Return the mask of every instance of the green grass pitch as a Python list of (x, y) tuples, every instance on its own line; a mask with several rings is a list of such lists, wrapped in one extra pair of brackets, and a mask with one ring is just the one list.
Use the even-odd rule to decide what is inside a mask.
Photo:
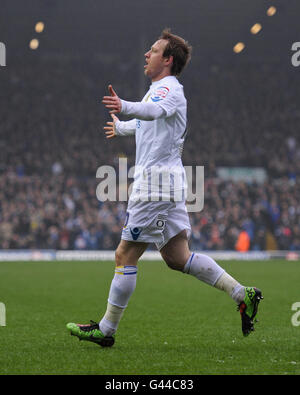
[(229, 296), (189, 276), (168, 269), (163, 262), (140, 262), (136, 289), (120, 324), (114, 347), (105, 350), (90, 342), (80, 342), (68, 334), (65, 326), (67, 322), (88, 323), (90, 319), (99, 320), (105, 311), (107, 297), (114, 270), (113, 262), (10, 262), (0, 263), (0, 301), (6, 306), (6, 326), (0, 326), (0, 374), (63, 374), (140, 375), (263, 374), (300, 374), (300, 326), (293, 326), (291, 319), (294, 313), (291, 308), (295, 302), (300, 302), (300, 262), (289, 262), (277, 261), (225, 262), (220, 263), (228, 272), (245, 285), (255, 285), (263, 290), (264, 299), (261, 303), (255, 332), (246, 338), (242, 337), (240, 318), (235, 305)]

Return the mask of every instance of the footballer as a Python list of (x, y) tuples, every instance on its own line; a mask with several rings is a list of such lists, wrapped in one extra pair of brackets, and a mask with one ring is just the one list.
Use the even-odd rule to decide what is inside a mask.
[[(187, 103), (183, 88), (178, 79), (191, 57), (191, 46), (182, 38), (165, 29), (157, 40), (145, 54), (144, 74), (152, 81), (148, 91), (140, 102), (133, 102), (122, 100), (110, 84), (109, 89), (110, 96), (104, 96), (102, 102), (111, 114), (112, 119), (104, 128), (107, 138), (124, 137), (135, 134), (136, 148), (136, 168), (133, 189), (129, 199), (125, 223), (119, 244), (115, 253), (115, 273), (110, 286), (106, 312), (99, 322), (92, 321), (86, 325), (71, 323), (67, 324), (68, 331), (81, 340), (93, 341), (103, 347), (113, 346), (118, 325), (136, 286), (138, 261), (150, 243), (155, 243), (163, 259), (170, 268), (195, 277), (199, 280), (227, 293), (238, 306), (241, 317), (243, 335), (247, 337), (254, 329), (254, 321), (262, 295), (261, 291), (254, 287), (245, 287), (232, 277), (209, 256), (190, 251), (188, 242), (191, 231), (189, 218), (185, 203), (185, 181), (177, 182), (173, 180), (184, 180), (184, 169), (181, 158), (182, 148), (186, 133), (187, 115)], [(120, 121), (116, 114), (129, 116), (131, 121)]]

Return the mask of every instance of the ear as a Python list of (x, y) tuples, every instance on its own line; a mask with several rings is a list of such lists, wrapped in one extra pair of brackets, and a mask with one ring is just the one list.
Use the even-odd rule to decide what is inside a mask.
[(165, 58), (166, 62), (165, 61), (166, 66), (170, 66), (168, 65), (172, 66), (173, 62), (173, 56), (169, 56), (168, 58)]

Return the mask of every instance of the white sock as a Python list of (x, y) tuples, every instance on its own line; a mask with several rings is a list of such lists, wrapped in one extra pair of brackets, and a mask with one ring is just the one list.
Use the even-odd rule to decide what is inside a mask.
[(232, 277), (227, 273), (225, 271), (220, 277), (217, 282), (216, 281), (215, 287), (223, 291), (227, 292), (227, 293), (237, 304), (241, 303), (244, 299), (245, 295), (245, 287), (243, 286), (239, 283)]
[(102, 333), (106, 336), (110, 336), (115, 333), (124, 311), (134, 290), (136, 286), (137, 272), (137, 266), (118, 266), (115, 270), (115, 275), (112, 281), (109, 294), (106, 313), (100, 322), (99, 327)]
[(193, 253), (190, 257), (185, 266), (183, 271), (188, 274), (190, 274), (194, 276), (198, 279), (210, 285), (214, 286), (217, 281), (224, 272), (224, 269), (219, 266), (213, 259), (206, 255), (201, 254), (197, 253)]
[(125, 309), (112, 305), (108, 302), (107, 305), (107, 309), (105, 314), (99, 324), (99, 328), (101, 331), (105, 336), (109, 336), (113, 335), (116, 331), (119, 323), (122, 317), (123, 313)]

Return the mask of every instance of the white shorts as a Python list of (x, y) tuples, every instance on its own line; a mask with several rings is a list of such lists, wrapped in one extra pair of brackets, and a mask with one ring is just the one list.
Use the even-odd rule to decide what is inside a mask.
[(189, 218), (185, 203), (184, 201), (180, 202), (160, 201), (133, 201), (129, 200), (124, 227), (122, 233), (121, 239), (129, 241), (151, 243), (155, 243), (159, 251), (172, 238), (183, 230), (186, 230), (188, 238), (190, 237), (191, 229)]

